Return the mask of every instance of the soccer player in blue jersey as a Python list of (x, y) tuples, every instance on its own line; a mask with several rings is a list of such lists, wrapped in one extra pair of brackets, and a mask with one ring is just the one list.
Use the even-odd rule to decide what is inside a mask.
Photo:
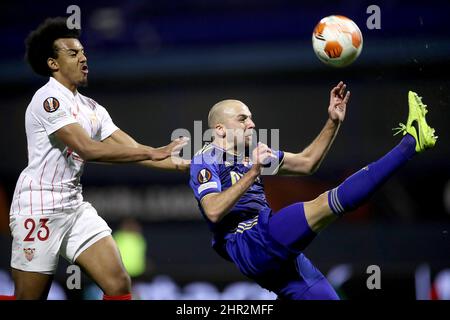
[(338, 295), (323, 275), (302, 252), (320, 231), (340, 216), (356, 208), (371, 196), (381, 185), (413, 156), (435, 145), (434, 131), (425, 121), (426, 107), (416, 93), (408, 92), (409, 114), (406, 124), (401, 124), (398, 133), (403, 133), (403, 139), (389, 153), (355, 173), (337, 187), (322, 194), (312, 201), (295, 203), (276, 212), (272, 211), (266, 200), (263, 184), (260, 177), (265, 168), (278, 164), (273, 172), (308, 175), (316, 171), (329, 149), (345, 117), (350, 92), (346, 92), (346, 85), (341, 82), (330, 91), (330, 103), (328, 109), (328, 119), (323, 129), (310, 145), (300, 153), (275, 151), (260, 142), (254, 149), (250, 160), (242, 147), (250, 147), (255, 126), (249, 107), (237, 100), (224, 100), (213, 106), (209, 113), (208, 123), (213, 132), (213, 142), (204, 146), (192, 159), (190, 185), (199, 204), (200, 210), (213, 233), (213, 247), (222, 257), (233, 262), (243, 274), (257, 282), (261, 286), (277, 294), (280, 299), (300, 300), (305, 299), (338, 299)]

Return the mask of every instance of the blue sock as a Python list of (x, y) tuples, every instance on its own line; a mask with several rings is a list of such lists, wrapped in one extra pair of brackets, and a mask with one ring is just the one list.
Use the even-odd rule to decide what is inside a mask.
[(328, 194), (328, 202), (330, 207), (335, 214), (340, 216), (347, 212), (355, 209), (368, 199), (377, 189), (401, 167), (416, 153), (415, 150), (416, 141), (411, 135), (407, 134), (397, 146), (379, 160), (370, 164), (357, 172), (348, 178), (336, 188), (332, 189)]

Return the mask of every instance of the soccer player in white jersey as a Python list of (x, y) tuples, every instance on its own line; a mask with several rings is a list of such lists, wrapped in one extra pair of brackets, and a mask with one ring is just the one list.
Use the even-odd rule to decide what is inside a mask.
[(104, 299), (117, 300), (131, 300), (131, 286), (130, 279), (124, 267), (117, 247), (111, 236), (111, 230), (91, 205), (83, 200), (80, 180), (85, 162), (90, 161), (113, 163), (139, 162), (147, 166), (167, 169), (188, 170), (189, 162), (174, 162), (171, 155), (177, 154), (186, 143), (186, 139), (180, 138), (161, 148), (153, 148), (139, 144), (114, 124), (106, 109), (95, 101), (78, 92), (78, 87), (86, 86), (88, 81), (88, 65), (84, 49), (79, 40), (79, 30), (68, 30), (64, 18), (52, 18), (47, 20), (28, 36), (26, 43), (26, 59), (36, 73), (50, 78), (48, 82), (36, 92), (26, 110), (25, 123), (28, 147), (28, 165), (19, 176), (12, 202), (10, 214), (10, 228), (13, 236), (11, 264), (16, 299), (46, 299), (60, 255), (79, 266), (97, 283), (104, 293)]

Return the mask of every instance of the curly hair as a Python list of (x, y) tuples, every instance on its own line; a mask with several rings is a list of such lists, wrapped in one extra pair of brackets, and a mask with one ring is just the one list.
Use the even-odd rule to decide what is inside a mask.
[(80, 29), (68, 29), (66, 23), (66, 18), (62, 17), (57, 17), (55, 18), (48, 18), (35, 30), (31, 32), (25, 40), (26, 50), (25, 59), (34, 71), (38, 74), (44, 76), (51, 76), (52, 72), (47, 63), (47, 58), (57, 58), (58, 56), (54, 42), (58, 39), (63, 38), (74, 38), (79, 39), (80, 35)]

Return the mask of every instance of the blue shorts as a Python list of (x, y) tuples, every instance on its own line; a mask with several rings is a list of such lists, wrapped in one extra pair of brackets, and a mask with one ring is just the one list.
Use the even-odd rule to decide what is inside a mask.
[(271, 238), (268, 232), (268, 224), (271, 213), (270, 208), (261, 211), (257, 218), (248, 220), (240, 223), (236, 231), (225, 236), (225, 251), (242, 273), (256, 282), (263, 287), (277, 294), (280, 299), (289, 299), (293, 300), (310, 299), (320, 300), (325, 299), (338, 299), (337, 294), (324, 276), (303, 253), (292, 251)]

